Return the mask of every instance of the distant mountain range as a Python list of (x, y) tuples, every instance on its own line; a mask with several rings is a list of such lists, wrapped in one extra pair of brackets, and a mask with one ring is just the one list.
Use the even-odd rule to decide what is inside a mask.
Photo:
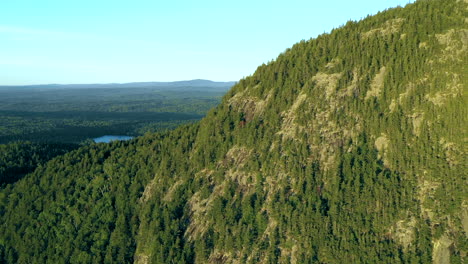
[(29, 85), (20, 85), (16, 86), (10, 85), (4, 86), (0, 85), (0, 89), (21, 88), (46, 89), (52, 88), (56, 89), (71, 88), (79, 89), (94, 88), (156, 88), (177, 88), (186, 87), (209, 88), (223, 88), (227, 89), (233, 86), (237, 82), (218, 82), (207, 80), (200, 79), (191, 80), (170, 82), (143, 82), (121, 83), (94, 84), (51, 84)]

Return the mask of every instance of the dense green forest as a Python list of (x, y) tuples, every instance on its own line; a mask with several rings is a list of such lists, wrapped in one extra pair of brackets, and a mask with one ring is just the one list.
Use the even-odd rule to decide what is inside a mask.
[(130, 141), (87, 145), (51, 160), (17, 182), (0, 189), (0, 262), (15, 263), (380, 263), (466, 263), (468, 251), (468, 208), (466, 139), (468, 70), (468, 2), (454, 0), (421, 0), (402, 8), (393, 8), (357, 22), (351, 21), (329, 33), (298, 43), (278, 56), (276, 60), (259, 67), (253, 75), (239, 81), (201, 121), (181, 126), (171, 131), (149, 133)]
[(0, 86), (0, 186), (14, 182), (52, 158), (77, 148), (81, 145), (93, 143), (93, 139), (105, 135), (121, 135), (138, 136), (148, 133), (173, 129), (182, 124), (192, 123), (201, 119), (209, 109), (218, 104), (225, 93), (234, 84), (230, 82), (214, 82), (203, 80), (162, 83), (93, 84), (85, 85), (43, 85), (21, 86)]
[(105, 135), (120, 135), (139, 136), (145, 133), (173, 129), (181, 124), (192, 123), (201, 119), (207, 111), (218, 104), (225, 93), (234, 84), (229, 82), (222, 83), (199, 80), (168, 83), (141, 83), (97, 85), (48, 85), (0, 87), (0, 118), (2, 122), (0, 129), (0, 143), (5, 143), (22, 140), (39, 142), (79, 143), (89, 139)]
[(70, 151), (79, 147), (79, 145), (73, 144), (51, 143), (33, 143), (25, 141), (27, 142), (14, 142), (7, 144), (0, 144), (0, 187), (6, 184), (15, 182), (16, 181), (26, 174), (32, 172), (38, 166), (43, 165), (51, 159), (57, 156), (62, 155)]

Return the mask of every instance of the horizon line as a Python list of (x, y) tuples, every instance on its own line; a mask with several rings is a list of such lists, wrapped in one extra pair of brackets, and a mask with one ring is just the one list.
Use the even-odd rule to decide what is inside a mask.
[(235, 83), (239, 81), (218, 81), (206, 79), (185, 79), (187, 80), (167, 81), (145, 81), (123, 82), (114, 82), (92, 83), (48, 83), (26, 84), (0, 84), (0, 87), (14, 87), (37, 86), (62, 86), (85, 85), (115, 85), (136, 84), (147, 84), (156, 83), (154, 84), (160, 83), (158, 84), (165, 83), (178, 83), (182, 82), (203, 81), (215, 83)]

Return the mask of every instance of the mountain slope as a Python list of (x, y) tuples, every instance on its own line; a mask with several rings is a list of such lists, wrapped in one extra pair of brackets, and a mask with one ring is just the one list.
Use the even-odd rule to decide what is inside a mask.
[(359, 22), (348, 22), (345, 26), (311, 40), (300, 42), (267, 65), (261, 65), (253, 75), (240, 81), (201, 122), (163, 134), (147, 135), (134, 141), (85, 147), (50, 162), (14, 185), (0, 191), (0, 259), (7, 262), (94, 263), (99, 262), (176, 263), (360, 263), (464, 263), (468, 250), (468, 200), (466, 171), (467, 61), (468, 53), (467, 2), (454, 1), (419, 1), (404, 8), (391, 9)]

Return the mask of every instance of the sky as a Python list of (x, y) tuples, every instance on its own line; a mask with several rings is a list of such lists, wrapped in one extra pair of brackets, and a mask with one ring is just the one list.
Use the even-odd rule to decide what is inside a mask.
[(358, 20), (391, 7), (403, 6), (414, 0), (323, 0), (319, 1), (307, 0), (148, 0), (0, 0), (0, 85), (103, 83), (113, 83), (207, 79), (215, 81), (235, 81), (252, 74), (259, 65), (273, 60), (282, 52), (301, 40), (307, 40), (345, 24), (349, 20)]

